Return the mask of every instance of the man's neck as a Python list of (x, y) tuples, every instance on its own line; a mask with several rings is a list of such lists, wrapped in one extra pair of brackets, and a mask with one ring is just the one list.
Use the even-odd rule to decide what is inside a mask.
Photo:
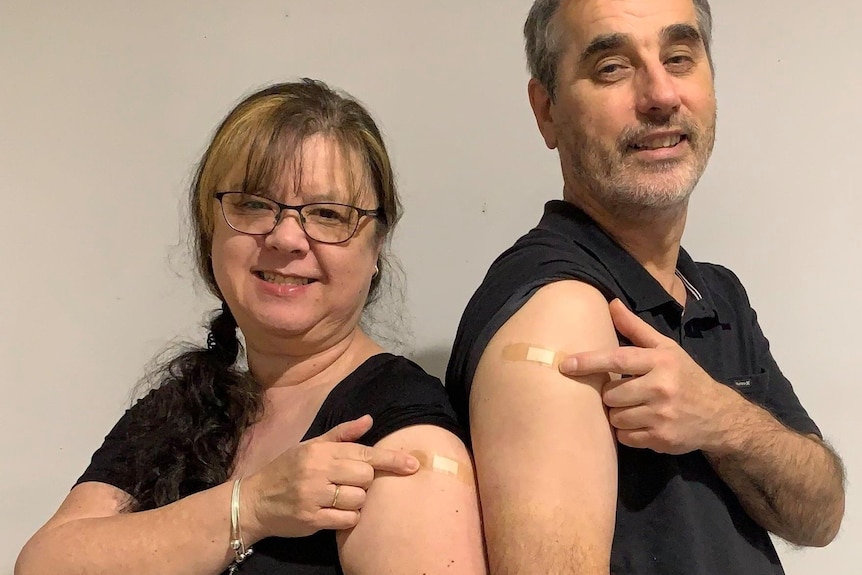
[(661, 210), (633, 212), (629, 215), (624, 215), (610, 211), (588, 198), (576, 197), (566, 193), (566, 199), (584, 211), (609, 235), (649, 272), (662, 287), (678, 301), (684, 304), (685, 298), (685, 290), (675, 273), (687, 215), (687, 201), (678, 206)]

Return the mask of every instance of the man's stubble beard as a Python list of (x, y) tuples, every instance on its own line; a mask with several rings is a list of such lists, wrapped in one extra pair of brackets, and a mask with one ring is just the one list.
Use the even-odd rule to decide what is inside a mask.
[[(692, 192), (706, 168), (714, 145), (716, 120), (714, 113), (710, 124), (701, 130), (694, 121), (683, 118), (671, 118), (667, 122), (643, 124), (636, 128), (629, 128), (622, 133), (611, 150), (601, 149), (582, 132), (570, 129), (570, 157), (567, 187), (567, 196), (572, 195), (577, 200), (580, 195), (585, 193), (612, 215), (623, 220), (653, 220), (685, 207)], [(636, 140), (644, 134), (658, 129), (682, 129), (688, 136), (691, 153), (683, 159), (644, 163), (628, 152), (629, 143)]]

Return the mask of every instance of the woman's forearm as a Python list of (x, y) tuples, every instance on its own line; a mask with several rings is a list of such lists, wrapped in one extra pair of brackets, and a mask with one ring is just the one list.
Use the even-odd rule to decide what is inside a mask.
[(162, 575), (213, 575), (223, 572), (234, 556), (229, 549), (231, 484), (222, 484), (158, 509), (132, 513), (123, 513), (107, 517), (81, 518), (49, 523), (33, 536), (21, 552), (15, 568), (15, 575), (43, 575), (47, 573), (58, 575), (139, 575), (158, 573)]

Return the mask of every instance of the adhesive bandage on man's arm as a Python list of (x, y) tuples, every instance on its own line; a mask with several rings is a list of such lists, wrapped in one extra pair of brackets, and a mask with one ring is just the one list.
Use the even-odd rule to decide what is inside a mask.
[(527, 362), (536, 363), (550, 368), (557, 369), (560, 363), (566, 355), (560, 352), (538, 346), (528, 343), (512, 343), (503, 348), (502, 353), (503, 360), (513, 362)]

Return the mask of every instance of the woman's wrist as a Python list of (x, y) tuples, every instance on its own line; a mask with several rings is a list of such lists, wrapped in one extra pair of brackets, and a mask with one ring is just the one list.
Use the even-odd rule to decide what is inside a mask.
[(261, 540), (272, 535), (261, 520), (259, 512), (260, 490), (259, 476), (255, 474), (243, 479), (239, 496), (239, 526), (243, 535), (244, 545), (248, 547)]

